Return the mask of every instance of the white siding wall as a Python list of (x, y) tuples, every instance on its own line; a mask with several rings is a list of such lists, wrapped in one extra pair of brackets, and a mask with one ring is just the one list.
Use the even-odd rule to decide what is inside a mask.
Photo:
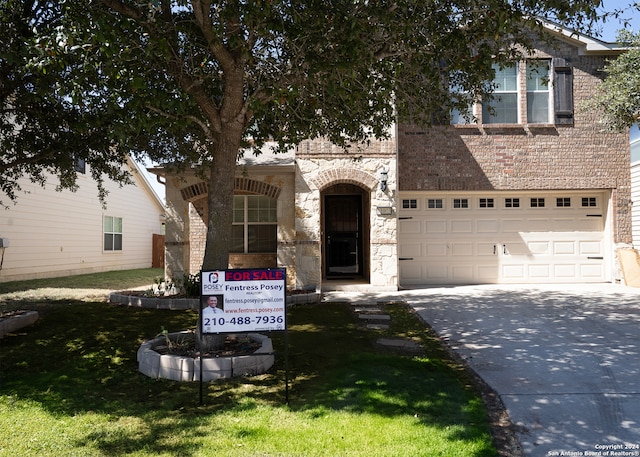
[(634, 248), (640, 249), (640, 161), (637, 161), (631, 164), (631, 199), (633, 203), (632, 210), (632, 219), (633, 241)]
[[(29, 194), (20, 193), (16, 206), (11, 204), (8, 209), (0, 208), (0, 237), (9, 239), (10, 245), (5, 251), (3, 264), (0, 273), (0, 282), (116, 270), (152, 267), (152, 235), (163, 233), (161, 219), (163, 208), (142, 177), (134, 171), (135, 186), (130, 185), (120, 188), (117, 184), (110, 182), (104, 183), (109, 192), (106, 201), (106, 208), (102, 207), (97, 196), (97, 187), (89, 174), (79, 175), (79, 189), (74, 193), (69, 191), (55, 192), (57, 178), (50, 179), (45, 189), (25, 180), (21, 185)], [(110, 252), (103, 251), (103, 215), (123, 218), (123, 250)]]

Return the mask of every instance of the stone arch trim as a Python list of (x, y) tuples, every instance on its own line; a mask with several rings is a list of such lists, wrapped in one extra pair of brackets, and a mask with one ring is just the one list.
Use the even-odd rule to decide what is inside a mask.
[(334, 168), (323, 171), (315, 178), (312, 181), (320, 191), (332, 185), (343, 183), (352, 184), (364, 187), (370, 191), (374, 190), (378, 183), (378, 179), (370, 173), (356, 168), (349, 167), (345, 168)]
[[(236, 177), (234, 184), (234, 191), (249, 192), (247, 193), (258, 194), (277, 199), (280, 194), (282, 189), (279, 187), (265, 182), (243, 177)], [(192, 202), (206, 196), (208, 191), (208, 185), (203, 181), (200, 182), (181, 189), (181, 193), (182, 197), (185, 201)]]

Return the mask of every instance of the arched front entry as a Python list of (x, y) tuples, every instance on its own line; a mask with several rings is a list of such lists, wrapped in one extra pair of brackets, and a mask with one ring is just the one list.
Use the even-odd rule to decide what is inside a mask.
[(323, 266), (323, 276), (327, 279), (334, 279), (369, 278), (369, 261), (370, 225), (369, 221), (370, 195), (368, 190), (353, 184), (342, 183), (324, 188), (321, 196), (322, 200)]

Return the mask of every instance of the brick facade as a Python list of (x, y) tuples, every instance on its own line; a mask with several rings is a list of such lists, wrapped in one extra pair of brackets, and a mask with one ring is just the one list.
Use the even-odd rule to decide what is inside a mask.
[(581, 55), (579, 48), (565, 44), (555, 49), (542, 47), (532, 58), (560, 57), (569, 62), (573, 70), (574, 121), (572, 125), (530, 124), (526, 123), (526, 78), (524, 74), (524, 65), (520, 66), (519, 90), (520, 98), (519, 104), (521, 124), (482, 124), (480, 118), (477, 125), (435, 126), (427, 129), (405, 124), (398, 126), (398, 179), (400, 191), (433, 190), (536, 190), (603, 189), (612, 191), (615, 219), (615, 243), (631, 243), (629, 144), (627, 132), (617, 133), (605, 132), (598, 122), (598, 113), (583, 108), (583, 102), (593, 93), (603, 77), (601, 70), (607, 56)]

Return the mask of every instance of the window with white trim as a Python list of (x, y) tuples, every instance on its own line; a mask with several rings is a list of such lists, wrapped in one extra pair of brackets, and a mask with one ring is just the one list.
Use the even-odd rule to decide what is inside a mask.
[(441, 199), (428, 199), (427, 202), (427, 207), (430, 209), (442, 209), (443, 207), (443, 200)]
[(275, 253), (277, 249), (277, 200), (263, 195), (236, 195), (233, 199), (233, 211), (232, 242), (230, 252), (235, 253)]
[(518, 198), (505, 198), (505, 208), (519, 208), (520, 206), (520, 199)]
[(405, 209), (417, 209), (417, 199), (403, 199), (402, 202), (402, 208)]
[(597, 202), (596, 197), (582, 197), (582, 207), (595, 207), (597, 206)]
[(479, 207), (482, 208), (494, 208), (494, 199), (492, 198), (480, 198), (479, 201)]
[(468, 199), (466, 198), (454, 198), (453, 201), (453, 208), (458, 209), (464, 209), (469, 208)]
[(514, 64), (502, 67), (497, 64), (492, 65), (496, 75), (493, 81), (494, 88), (493, 98), (482, 103), (482, 124), (513, 124), (518, 123), (518, 63)]
[(540, 208), (545, 207), (545, 198), (531, 198), (530, 201), (530, 207), (533, 208)]
[(123, 245), (123, 221), (121, 217), (103, 216), (103, 251), (122, 251)]
[(559, 197), (557, 198), (556, 199), (556, 206), (559, 207), (571, 207), (571, 198), (569, 197)]
[(549, 123), (551, 115), (550, 92), (549, 84), (550, 74), (550, 60), (529, 60), (526, 65), (526, 80), (527, 118), (527, 122), (532, 124), (535, 123)]

